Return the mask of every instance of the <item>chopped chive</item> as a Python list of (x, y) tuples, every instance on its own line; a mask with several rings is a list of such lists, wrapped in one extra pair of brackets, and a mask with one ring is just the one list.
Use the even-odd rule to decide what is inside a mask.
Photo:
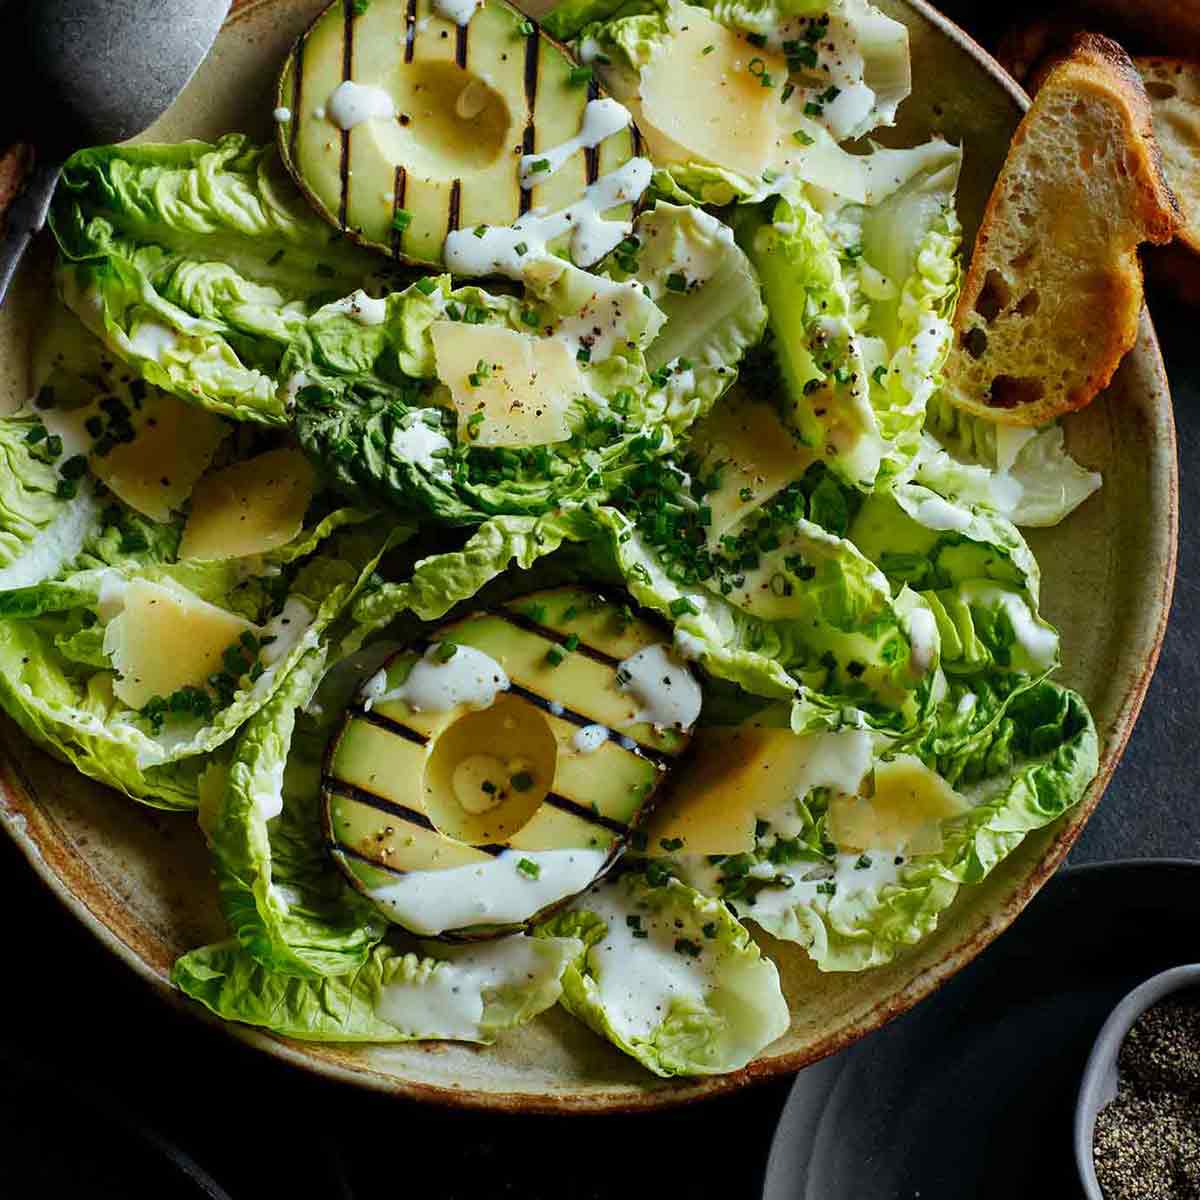
[(766, 64), (764, 59), (756, 56), (749, 61), (747, 68), (751, 74), (757, 77), (763, 76), (766, 71)]
[(574, 652), (578, 647), (580, 643), (580, 637), (576, 634), (571, 634), (564, 640), (563, 647), (567, 652)]
[(877, 385), (882, 385), (887, 374), (888, 369), (886, 365), (881, 364), (876, 367), (872, 373), (872, 379)]
[(520, 21), (517, 27), (517, 31), (521, 36), (526, 37), (532, 36), (535, 32), (535, 28), (532, 22), (527, 19)]
[(699, 957), (702, 952), (702, 948), (700, 944), (691, 939), (680, 937), (675, 940), (674, 947), (676, 953), (685, 954), (693, 958)]
[(686, 292), (688, 285), (686, 277), (683, 273), (677, 272), (673, 272), (667, 276), (666, 282), (666, 286), (669, 291), (680, 293)]
[(717, 927), (715, 922), (707, 922), (702, 927), (702, 932), (705, 937), (711, 939), (717, 937)]
[(577, 361), (583, 363), (590, 363), (590, 350), (586, 347), (580, 347), (576, 356)]
[(592, 69), (589, 65), (570, 68), (567, 79), (569, 86), (577, 86), (589, 83), (593, 75)]
[(563, 651), (558, 647), (554, 646), (546, 652), (545, 658), (548, 664), (552, 667), (557, 667), (564, 661), (565, 655)]
[(684, 839), (680, 837), (674, 838), (664, 838), (660, 839), (660, 845), (664, 851), (671, 853), (680, 850), (684, 844)]
[(823, 115), (823, 106), (808, 100), (805, 105), (804, 110), (805, 114), (814, 117), (819, 117)]
[(432, 294), (437, 289), (437, 282), (432, 278), (427, 277), (418, 280), (415, 286), (419, 292), (427, 296)]
[(482, 239), (487, 234), (487, 225), (481, 224), (474, 228), (473, 233), (476, 238)]
[(872, 859), (866, 854), (862, 854), (855, 863), (855, 868), (861, 870), (870, 868), (872, 864)]
[(705, 56), (711, 53), (715, 50), (715, 46), (711, 44), (704, 46), (701, 52), (702, 56)]
[(404, 232), (409, 226), (413, 219), (413, 213), (403, 209), (398, 209), (393, 213), (392, 222), (392, 229), (397, 232)]
[(550, 163), (548, 159), (540, 159), (535, 161), (531, 164), (529, 169), (531, 173), (541, 173), (550, 171)]
[(531, 879), (537, 879), (540, 875), (540, 865), (529, 858), (522, 857), (516, 865), (516, 869), (525, 876)]
[(528, 251), (528, 244), (522, 241), (516, 244), (514, 248), (515, 252), (518, 256), (524, 256)]
[(524, 309), (521, 314), (521, 319), (524, 324), (533, 327), (537, 327), (540, 323), (539, 313), (532, 309)]
[(795, 88), (793, 84), (789, 82), (785, 83), (785, 84), (780, 97), (781, 103), (786, 103), (795, 92)]
[(458, 645), (450, 640), (439, 643), (435, 656), (438, 662), (445, 664), (452, 660), (458, 652)]
[(490, 780), (484, 780), (481, 784), (481, 791), (489, 795), (493, 795), (496, 793), (497, 789), (496, 785)]
[(691, 600), (686, 597), (680, 597), (670, 602), (669, 610), (672, 617), (677, 617), (687, 614), (697, 615), (699, 610)]
[(798, 129), (792, 132), (793, 140), (804, 146), (811, 146), (815, 140), (803, 130)]

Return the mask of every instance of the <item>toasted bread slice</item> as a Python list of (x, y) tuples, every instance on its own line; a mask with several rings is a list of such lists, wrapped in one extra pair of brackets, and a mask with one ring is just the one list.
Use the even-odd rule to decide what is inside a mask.
[(1152, 131), (1150, 103), (1135, 66), (1118, 45), (1095, 34), (1078, 37), (1069, 56), (1051, 69), (1016, 134), (986, 209), (955, 317), (955, 339), (946, 367), (946, 391), (955, 405), (1003, 424), (1035, 426), (1087, 404), (1110, 380), (1125, 353), (1135, 344), (1144, 284), (1136, 251), (1142, 242), (1164, 243), (1172, 239), (1180, 217), (1177, 203), (1164, 178)]
[(1135, 64), (1142, 76), (1151, 104), (1155, 136), (1162, 153), (1165, 175), (1179, 203), (1182, 218), (1177, 238), (1200, 253), (1200, 62), (1160, 57), (1136, 58)]

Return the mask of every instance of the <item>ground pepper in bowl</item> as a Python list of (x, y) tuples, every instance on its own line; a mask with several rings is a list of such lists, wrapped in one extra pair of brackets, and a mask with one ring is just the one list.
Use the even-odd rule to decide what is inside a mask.
[(1132, 1026), (1121, 1047), (1118, 1060), (1119, 1082), (1117, 1097), (1099, 1111), (1096, 1120), (1093, 1147), (1096, 1175), (1106, 1200), (1200, 1200), (1200, 992), (1189, 992), (1168, 998), (1146, 1010)]

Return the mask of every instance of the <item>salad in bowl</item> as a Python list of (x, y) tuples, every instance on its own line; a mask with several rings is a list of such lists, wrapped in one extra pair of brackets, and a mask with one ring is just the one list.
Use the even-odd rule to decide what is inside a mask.
[(58, 248), (55, 297), (36, 350), (37, 394), (0, 428), (8, 468), (0, 524), (0, 704), (36, 743), (136, 802), (195, 816), (208, 842), (228, 938), (182, 955), (172, 981), (220, 1018), (322, 1042), (490, 1041), (557, 1005), (661, 1077), (738, 1071), (788, 1030), (790, 1015), (769, 946), (796, 942), (823, 972), (861, 972), (889, 963), (946, 921), (955, 896), (1080, 800), (1098, 769), (1097, 735), (1083, 699), (1055, 682), (1059, 636), (1039, 612), (1039, 567), (1019, 528), (1063, 521), (1101, 482), (1069, 457), (1058, 424), (1023, 430), (962, 411), (940, 388), (961, 274), (956, 188), (963, 151), (945, 140), (885, 149), (867, 136), (893, 121), (911, 86), (906, 28), (861, 0), (686, 4), (678, 0), (567, 0), (539, 25), (501, 0), (337, 0), (279, 64), (274, 145), (245, 138), (89, 148), (68, 161), (50, 219)]

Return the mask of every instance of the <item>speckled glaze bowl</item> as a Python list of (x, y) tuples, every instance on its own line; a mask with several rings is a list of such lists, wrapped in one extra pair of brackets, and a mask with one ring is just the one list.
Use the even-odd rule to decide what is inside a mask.
[[(380, 1091), (450, 1104), (515, 1111), (582, 1112), (648, 1109), (731, 1091), (757, 1080), (796, 1070), (859, 1039), (928, 995), (1007, 927), (1063, 858), (1104, 791), (1138, 714), (1162, 641), (1174, 577), (1177, 515), (1176, 449), (1170, 399), (1153, 327), (1143, 316), (1140, 339), (1107, 394), (1067, 424), (1069, 448), (1084, 463), (1103, 472), (1106, 486), (1058, 529), (1035, 532), (1030, 539), (1044, 571), (1044, 612), (1063, 632), (1064, 681), (1082, 691), (1091, 705), (1101, 734), (1101, 773), (1083, 802), (1054, 827), (1029, 837), (982, 885), (964, 890), (933, 936), (887, 967), (856, 975), (820, 975), (797, 946), (763, 940), (779, 966), (793, 1014), (790, 1030), (738, 1074), (673, 1082), (655, 1078), (557, 1009), (488, 1048), (435, 1043), (359, 1048), (301, 1044), (228, 1024), (228, 1033), (309, 1071)], [(156, 813), (92, 783), (40, 752), (5, 721), (0, 727), (0, 822), (63, 904), (171, 1003), (185, 1004), (167, 983), (171, 963), (182, 951), (225, 936), (201, 835), (189, 817)], [(970, 239), (1026, 99), (989, 56), (921, 0), (880, 0), (911, 29), (915, 94), (902, 109), (902, 125), (884, 140), (910, 144), (938, 131), (966, 146), (966, 165), (960, 195)], [(241, 129), (269, 138), (276, 69), (291, 42), (320, 8), (323, 0), (241, 0), (235, 7), (212, 55), (150, 137), (171, 140)], [(51, 254), (45, 245), (26, 265), (15, 293), (0, 317), (0, 399), (14, 407), (28, 392), (28, 349), (47, 285)]]

